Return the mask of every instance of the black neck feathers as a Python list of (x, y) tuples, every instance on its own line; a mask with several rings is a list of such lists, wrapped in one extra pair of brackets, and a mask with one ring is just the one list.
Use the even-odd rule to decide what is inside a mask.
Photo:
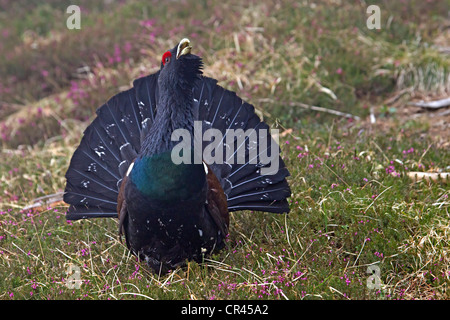
[(158, 81), (159, 93), (159, 100), (157, 104), (157, 110), (153, 126), (150, 129), (148, 134), (142, 143), (141, 155), (150, 156), (171, 150), (177, 142), (171, 141), (171, 137), (174, 130), (179, 129), (186, 129), (192, 136), (194, 123), (193, 96), (193, 90), (196, 81), (198, 81), (202, 72), (202, 62), (200, 58), (194, 55), (188, 55), (176, 60), (174, 60), (164, 66), (160, 73)]

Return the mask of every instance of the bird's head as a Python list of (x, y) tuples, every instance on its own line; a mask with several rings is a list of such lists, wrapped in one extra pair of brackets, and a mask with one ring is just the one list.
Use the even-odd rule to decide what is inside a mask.
[(189, 89), (193, 87), (195, 80), (200, 78), (202, 73), (203, 63), (201, 58), (195, 55), (191, 54), (192, 47), (189, 39), (184, 38), (172, 49), (164, 53), (162, 57), (161, 68), (158, 81), (160, 85), (165, 87), (168, 89), (172, 88), (176, 89), (183, 88)]

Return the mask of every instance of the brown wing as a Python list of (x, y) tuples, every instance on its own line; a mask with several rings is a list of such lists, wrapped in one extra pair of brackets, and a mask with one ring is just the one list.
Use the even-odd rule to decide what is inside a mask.
[(208, 188), (207, 197), (207, 208), (211, 216), (221, 231), (223, 235), (228, 235), (229, 220), (229, 216), (227, 200), (226, 196), (217, 178), (211, 169), (205, 164), (205, 165), (208, 170), (206, 177), (207, 177)]

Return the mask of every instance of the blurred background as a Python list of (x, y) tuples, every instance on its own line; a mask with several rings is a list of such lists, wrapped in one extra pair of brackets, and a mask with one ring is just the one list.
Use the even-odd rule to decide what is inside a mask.
[[(308, 105), (329, 108), (368, 120), (371, 110), (378, 117), (410, 117), (418, 108), (407, 108), (406, 101), (441, 98), (449, 95), (450, 44), (449, 27), (449, 2), (445, 0), (409, 1), (344, 1), (332, 0), (310, 1), (124, 1), (0, 0), (0, 132), (3, 146), (16, 147), (21, 144), (31, 144), (66, 133), (66, 120), (87, 120), (108, 97), (130, 86), (132, 79), (155, 72), (159, 68), (161, 55), (184, 37), (191, 38), (195, 53), (204, 58), (206, 74), (219, 80), (221, 85), (236, 92), (271, 119), (278, 119), (286, 128), (335, 119), (323, 112), (308, 110)], [(376, 4), (380, 9), (380, 29), (368, 29), (368, 4)], [(66, 12), (69, 5), (79, 5), (81, 29), (68, 29), (66, 23), (72, 14)], [(448, 126), (436, 126), (437, 131), (448, 130)]]

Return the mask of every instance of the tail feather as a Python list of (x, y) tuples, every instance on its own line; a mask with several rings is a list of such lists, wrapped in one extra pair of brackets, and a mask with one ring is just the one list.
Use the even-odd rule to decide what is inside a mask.
[(279, 201), (260, 201), (248, 202), (244, 204), (240, 205), (232, 205), (228, 207), (229, 211), (236, 211), (245, 210), (260, 211), (276, 213), (283, 213), (287, 212), (287, 208), (289, 207), (288, 203), (286, 199)]
[(289, 173), (285, 167), (278, 169), (275, 175), (262, 175), (257, 172), (255, 172), (250, 175), (239, 181), (235, 182), (231, 191), (229, 194), (229, 197), (233, 197), (241, 194), (245, 194), (246, 192), (250, 192), (256, 188), (261, 188), (266, 187), (270, 185), (275, 185), (285, 180), (285, 178)]
[[(97, 189), (100, 181), (102, 185), (108, 186), (108, 189), (104, 188), (98, 190), (103, 190), (107, 199), (112, 199), (113, 195), (109, 191), (109, 189), (118, 190), (117, 182), (120, 178), (118, 171), (114, 169), (114, 161), (112, 161), (107, 149), (99, 145), (92, 149), (87, 144), (88, 139), (84, 139), (74, 154), (69, 169), (66, 174), (67, 183), (66, 192), (64, 200), (68, 200), (71, 192), (85, 193), (86, 195), (90, 195), (92, 191), (96, 191), (101, 194)], [(67, 203), (73, 204), (71, 201)]]
[(70, 215), (68, 212), (67, 220), (74, 220), (92, 218), (107, 218), (109, 217), (114, 218), (118, 216), (116, 211), (112, 211), (103, 207), (90, 205), (88, 206), (71, 205), (69, 211), (70, 209)]
[(146, 135), (149, 129), (153, 124), (156, 113), (156, 106), (158, 99), (158, 86), (157, 81), (159, 74), (159, 70), (157, 73), (144, 77), (134, 80), (133, 85), (134, 90), (135, 94), (135, 103), (137, 104), (138, 110), (140, 116), (141, 128), (141, 141)]
[(245, 202), (257, 201), (262, 200), (262, 201), (273, 200), (282, 200), (289, 196), (290, 194), (286, 188), (286, 186), (281, 186), (277, 188), (268, 189), (264, 188), (254, 190), (254, 191), (228, 198), (227, 201), (230, 206), (234, 204), (243, 203), (242, 199), (245, 199)]
[[(285, 178), (290, 175), (281, 157), (278, 158), (278, 167), (273, 169), (273, 174), (262, 174), (261, 168), (268, 166), (260, 159), (263, 154), (270, 158), (272, 150), (280, 150), (276, 142), (272, 139), (268, 125), (260, 120), (256, 114), (254, 107), (241, 99), (233, 92), (224, 89), (216, 84), (216, 80), (204, 77), (202, 82), (197, 88), (195, 96), (201, 96), (198, 100), (199, 118), (212, 128), (219, 129), (224, 135), (222, 140), (223, 154), (227, 155), (227, 147), (235, 150), (233, 154), (227, 158), (223, 164), (218, 166), (211, 166), (213, 170), (219, 178), (226, 194), (230, 211), (239, 210), (257, 210), (280, 213), (290, 211), (286, 198), (290, 196), (290, 188)], [(239, 138), (235, 135), (230, 144), (231, 136), (227, 136), (233, 129), (235, 134), (241, 128), (246, 139)], [(265, 138), (267, 145), (263, 150), (260, 150), (260, 138)], [(262, 129), (267, 131), (266, 136), (258, 136)], [(243, 152), (245, 157), (245, 163), (240, 162)], [(253, 155), (257, 149), (257, 156)], [(254, 135), (250, 136), (253, 129)], [(241, 153), (241, 158), (237, 157)]]
[(134, 105), (130, 103), (129, 95), (132, 94), (130, 89), (113, 97), (103, 106), (98, 111), (98, 118), (108, 136), (114, 141), (113, 145), (120, 150), (121, 147), (127, 144), (133, 146), (136, 152), (139, 152), (140, 146), (140, 135), (139, 128), (133, 119), (133, 112), (131, 111), (134, 107)]
[(70, 178), (73, 185), (83, 185), (87, 189), (91, 185), (93, 190), (99, 190), (104, 197), (108, 199), (114, 200), (117, 198), (118, 192), (117, 188), (111, 187), (103, 181), (74, 168), (69, 174), (68, 177)]

